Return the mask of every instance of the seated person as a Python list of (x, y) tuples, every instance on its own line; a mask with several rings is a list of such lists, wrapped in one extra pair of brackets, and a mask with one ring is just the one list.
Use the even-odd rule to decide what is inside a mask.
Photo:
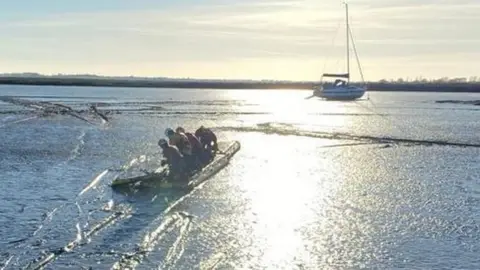
[(177, 133), (170, 128), (165, 129), (165, 134), (169, 140), (169, 144), (171, 145), (175, 145), (178, 149), (183, 155), (191, 155), (192, 153), (192, 148), (188, 139), (185, 134)]
[(204, 156), (204, 151), (200, 142), (198, 138), (193, 134), (189, 132), (185, 132), (185, 129), (182, 127), (177, 127), (176, 132), (176, 133), (180, 134), (184, 134), (188, 139), (191, 146), (191, 147), (193, 158), (194, 165), (195, 169), (201, 167), (203, 162)]
[(165, 139), (161, 139), (157, 142), (163, 152), (164, 160), (162, 160), (162, 165), (168, 165), (170, 174), (175, 178), (181, 177), (182, 179), (185, 174), (185, 170), (186, 166), (185, 161), (182, 155), (176, 146), (169, 144)]
[(213, 156), (216, 151), (218, 151), (218, 147), (217, 138), (215, 134), (208, 128), (203, 127), (205, 126), (201, 126), (200, 128), (196, 130), (195, 135), (200, 141), (202, 145), (202, 148), (206, 150), (207, 152)]
[(192, 153), (192, 147), (189, 140), (187, 136), (183, 133), (174, 132), (172, 128), (167, 128), (165, 133), (169, 139), (169, 143), (176, 146), (184, 157), (186, 165), (187, 165), (187, 170), (191, 172), (195, 170), (195, 157)]

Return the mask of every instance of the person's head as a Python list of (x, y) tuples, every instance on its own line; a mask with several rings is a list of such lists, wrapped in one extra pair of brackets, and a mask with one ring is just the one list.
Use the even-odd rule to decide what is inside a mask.
[(185, 129), (182, 127), (177, 127), (176, 130), (177, 133), (185, 133)]
[(163, 138), (158, 141), (158, 145), (163, 149), (167, 147), (168, 146), (168, 142), (164, 139)]
[(168, 128), (165, 130), (165, 135), (169, 138), (175, 134), (176, 133), (172, 130), (174, 129)]

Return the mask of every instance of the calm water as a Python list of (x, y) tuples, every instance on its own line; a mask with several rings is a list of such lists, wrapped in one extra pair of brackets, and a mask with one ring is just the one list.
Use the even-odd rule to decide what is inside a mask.
[[(480, 269), (480, 147), (479, 106), (461, 104), (435, 103), (436, 100), (480, 100), (480, 95), (437, 93), (370, 93), (370, 100), (355, 102), (327, 102), (316, 99), (304, 100), (311, 93), (303, 91), (196, 90), (1, 86), (0, 95), (14, 95), (33, 101), (51, 101), (82, 109), (95, 102), (101, 111), (110, 111), (111, 123), (106, 123), (83, 113), (94, 125), (70, 116), (44, 116), (23, 107), (0, 102), (0, 199), (0, 263), (5, 269), (36, 268), (43, 265), (47, 269), (103, 269), (132, 267), (138, 269), (444, 269)], [(123, 165), (131, 171), (158, 167), (159, 150), (156, 144), (166, 128), (181, 125), (192, 131), (201, 124), (211, 127), (223, 141), (238, 140), (243, 146), (227, 167), (200, 187), (187, 195), (144, 193), (127, 196), (112, 191), (109, 185)]]

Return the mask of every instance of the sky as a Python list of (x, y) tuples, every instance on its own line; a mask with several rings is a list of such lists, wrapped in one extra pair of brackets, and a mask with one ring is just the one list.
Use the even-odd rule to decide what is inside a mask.
[[(0, 10), (0, 73), (21, 72), (36, 72), (44, 74), (92, 74), (112, 76), (135, 76), (222, 79), (318, 80), (323, 72), (345, 72), (345, 8), (342, 0), (195, 0), (93, 0), (71, 1), (35, 0), (5, 1)], [(349, 0), (351, 29), (365, 80), (372, 81), (382, 79), (460, 77), (480, 76), (480, 0)], [(353, 49), (351, 49), (351, 72), (354, 81), (360, 79)]]

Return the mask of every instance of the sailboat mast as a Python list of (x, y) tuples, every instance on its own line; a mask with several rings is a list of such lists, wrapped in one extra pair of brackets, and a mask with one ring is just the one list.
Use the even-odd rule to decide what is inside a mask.
[(347, 74), (349, 75), (347, 80), (350, 81), (350, 72), (349, 47), (349, 30), (348, 7), (348, 3), (345, 2), (346, 10), (346, 58), (347, 70)]

